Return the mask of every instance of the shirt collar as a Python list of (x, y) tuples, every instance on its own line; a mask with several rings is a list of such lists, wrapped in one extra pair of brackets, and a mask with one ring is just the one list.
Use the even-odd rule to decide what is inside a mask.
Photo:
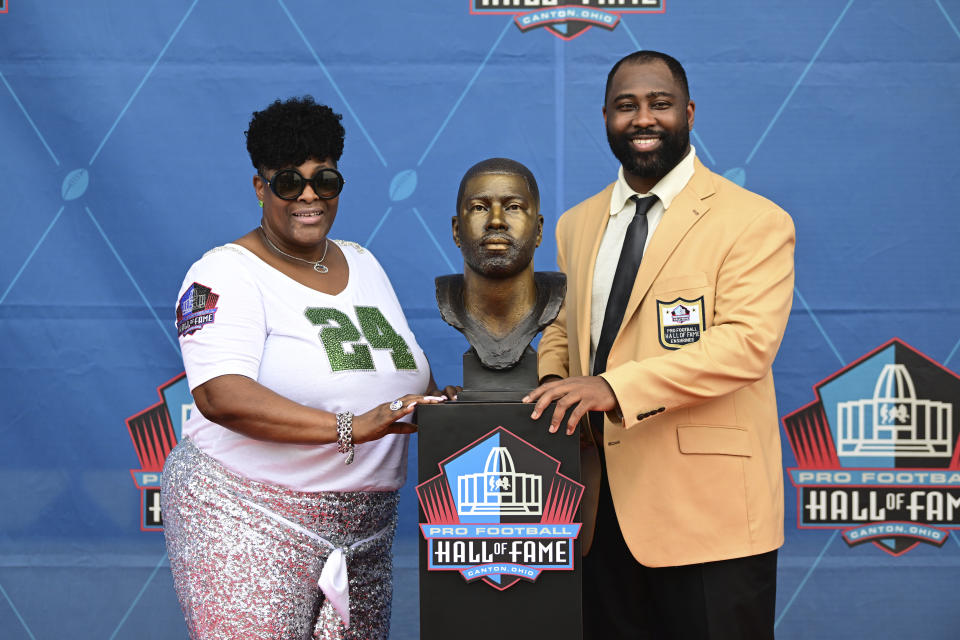
[(651, 188), (649, 194), (641, 194), (633, 190), (626, 182), (622, 165), (618, 171), (618, 177), (612, 192), (610, 204), (610, 215), (612, 216), (627, 208), (630, 198), (635, 195), (646, 196), (652, 194), (657, 196), (663, 204), (664, 210), (668, 209), (673, 200), (687, 184), (694, 174), (694, 168), (695, 148), (691, 145), (689, 151), (681, 161), (667, 174)]

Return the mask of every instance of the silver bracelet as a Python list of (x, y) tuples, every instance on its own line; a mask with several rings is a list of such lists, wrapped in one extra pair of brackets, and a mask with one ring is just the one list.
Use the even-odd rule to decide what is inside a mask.
[(353, 462), (355, 453), (354, 449), (352, 429), (353, 414), (348, 411), (336, 413), (338, 438), (337, 442), (338, 446), (338, 452), (347, 456), (344, 462), (346, 466)]

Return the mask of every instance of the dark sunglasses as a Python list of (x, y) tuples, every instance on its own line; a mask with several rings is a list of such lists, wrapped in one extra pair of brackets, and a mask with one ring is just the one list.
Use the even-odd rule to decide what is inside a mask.
[(341, 174), (334, 168), (320, 168), (314, 174), (312, 178), (306, 178), (298, 171), (294, 169), (284, 169), (275, 173), (272, 180), (268, 179), (261, 173), (261, 178), (268, 184), (275, 195), (284, 200), (297, 200), (303, 192), (307, 184), (311, 186), (315, 194), (322, 199), (332, 199), (337, 197), (341, 192), (345, 181)]

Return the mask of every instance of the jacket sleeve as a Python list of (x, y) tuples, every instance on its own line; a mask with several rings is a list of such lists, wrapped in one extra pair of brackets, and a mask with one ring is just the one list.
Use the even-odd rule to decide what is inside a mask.
[(616, 364), (602, 375), (612, 387), (620, 404), (626, 429), (634, 426), (647, 416), (702, 402), (731, 393), (762, 378), (768, 374), (780, 344), (790, 312), (793, 296), (795, 231), (791, 218), (777, 207), (763, 212), (750, 222), (733, 242), (718, 270), (713, 325), (707, 328), (699, 341), (655, 357)]
[[(538, 374), (540, 380), (549, 375), (555, 375), (565, 378), (569, 376), (569, 347), (567, 331), (567, 316), (568, 302), (570, 298), (570, 289), (568, 280), (567, 294), (564, 302), (555, 320), (545, 328), (538, 346)], [(564, 244), (564, 216), (558, 222), (556, 235), (557, 241), (557, 262), (559, 271), (568, 274)]]

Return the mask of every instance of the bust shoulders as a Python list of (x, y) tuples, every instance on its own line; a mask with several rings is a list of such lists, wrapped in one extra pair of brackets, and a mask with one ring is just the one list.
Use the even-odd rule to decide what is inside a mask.
[(463, 333), (485, 367), (496, 370), (509, 369), (517, 364), (526, 348), (537, 334), (555, 319), (563, 302), (566, 290), (566, 276), (559, 272), (534, 272), (534, 281), (537, 292), (536, 302), (531, 312), (503, 337), (492, 336), (481, 323), (470, 315), (464, 305), (463, 298), (464, 276), (460, 274), (443, 275), (436, 278), (436, 292), (439, 310), (444, 321)]

